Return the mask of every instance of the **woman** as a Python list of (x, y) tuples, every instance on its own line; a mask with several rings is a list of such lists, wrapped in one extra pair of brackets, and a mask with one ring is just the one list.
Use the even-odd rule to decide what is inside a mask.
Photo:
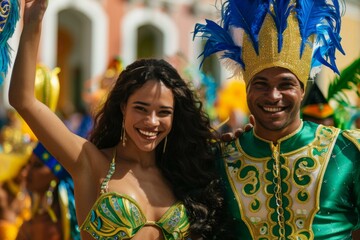
[(120, 75), (102, 109), (96, 116), (92, 133), (89, 141), (70, 132), (56, 115), (34, 97), (34, 79), (28, 76), (35, 76), (36, 59), (41, 29), (41, 23), (47, 4), (47, 0), (28, 0), (24, 9), (24, 24), (17, 56), (14, 66), (9, 95), (10, 104), (18, 111), (50, 153), (63, 165), (73, 178), (75, 191), (76, 213), (83, 240), (90, 239), (163, 239), (209, 239), (216, 235), (216, 231), (220, 231), (219, 222), (224, 220), (221, 215), (223, 202), (220, 185), (213, 171), (213, 157), (210, 151), (210, 141), (213, 137), (208, 119), (202, 110), (201, 105), (173, 67), (163, 60), (140, 60), (128, 66)]

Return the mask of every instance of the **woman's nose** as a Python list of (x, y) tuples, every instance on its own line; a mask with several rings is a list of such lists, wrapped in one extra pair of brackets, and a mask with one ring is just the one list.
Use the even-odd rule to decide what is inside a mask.
[(153, 126), (157, 126), (159, 124), (159, 120), (158, 117), (155, 112), (153, 112), (149, 114), (146, 119), (146, 123), (149, 125)]

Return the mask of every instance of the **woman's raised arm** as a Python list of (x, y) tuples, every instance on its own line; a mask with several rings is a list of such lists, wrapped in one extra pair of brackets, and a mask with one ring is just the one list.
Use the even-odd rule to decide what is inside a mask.
[(62, 120), (45, 105), (41, 102), (37, 100), (34, 94), (34, 88), (38, 50), (41, 33), (41, 27), (44, 14), (47, 7), (47, 0), (26, 0), (24, 8), (23, 23), (23, 28), (12, 74), (9, 92), (9, 102), (17, 111), (31, 128), (39, 140), (58, 161), (72, 174), (83, 168), (77, 164), (82, 152), (83, 146), (86, 140), (79, 137), (67, 129)]

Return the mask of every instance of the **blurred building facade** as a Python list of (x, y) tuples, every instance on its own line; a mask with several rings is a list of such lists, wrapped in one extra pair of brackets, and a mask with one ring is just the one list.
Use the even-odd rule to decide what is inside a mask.
[[(163, 57), (172, 62), (179, 70), (186, 65), (198, 67), (201, 60), (197, 58), (202, 49), (202, 41), (198, 39), (192, 40), (192, 33), (196, 22), (204, 22), (205, 18), (215, 20), (219, 18), (217, 8), (221, 7), (221, 1), (209, 0), (64, 0), (58, 1), (50, 0), (43, 24), (43, 33), (40, 45), (40, 53), (37, 60), (51, 68), (60, 67), (61, 71), (59, 75), (61, 88), (58, 108), (62, 109), (79, 107), (82, 103), (81, 94), (85, 81), (104, 72), (109, 61), (115, 56), (119, 56), (125, 66), (138, 58), (147, 57)], [(339, 69), (348, 64), (360, 55), (360, 2), (356, 0), (346, 0), (346, 13), (343, 19), (343, 46), (347, 56), (338, 56), (338, 63)], [(229, 76), (215, 58), (205, 61), (203, 71), (211, 75), (218, 83), (226, 80)], [(7, 83), (5, 83), (1, 90), (0, 106), (8, 107), (7, 100)], [(11, 40), (11, 44), (14, 50), (13, 55), (15, 55), (20, 31), (17, 31)], [(324, 73), (322, 77), (331, 80), (331, 73)], [(17, 30), (21, 28), (20, 22)]]

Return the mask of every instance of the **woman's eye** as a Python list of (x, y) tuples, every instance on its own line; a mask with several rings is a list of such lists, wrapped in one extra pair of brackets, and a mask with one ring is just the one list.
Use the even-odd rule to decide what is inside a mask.
[(158, 113), (162, 116), (167, 116), (172, 114), (172, 111), (161, 111)]
[(140, 106), (135, 106), (135, 109), (142, 111), (146, 111), (146, 109), (144, 107)]

